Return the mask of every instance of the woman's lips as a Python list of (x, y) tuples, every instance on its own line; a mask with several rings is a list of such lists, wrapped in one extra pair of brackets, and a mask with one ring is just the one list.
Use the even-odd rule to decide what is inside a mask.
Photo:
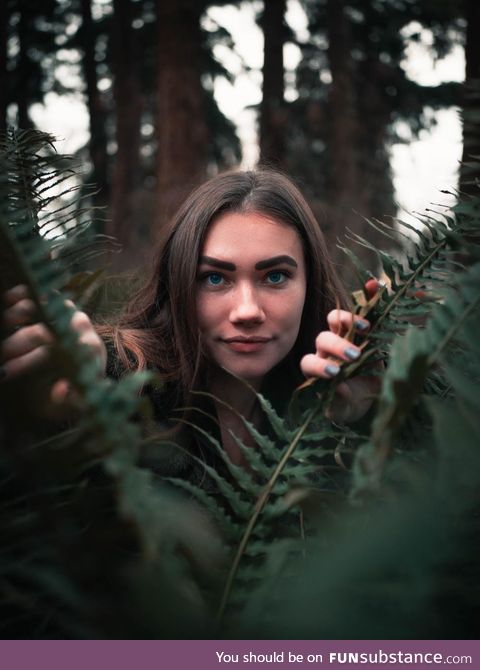
[(231, 338), (223, 340), (226, 345), (232, 350), (238, 353), (254, 353), (260, 351), (270, 342), (272, 338), (256, 337), (248, 338), (246, 337), (242, 338)]

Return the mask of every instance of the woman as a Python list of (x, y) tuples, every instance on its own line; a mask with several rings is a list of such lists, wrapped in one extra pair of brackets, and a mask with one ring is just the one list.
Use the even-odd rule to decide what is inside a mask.
[[(259, 425), (261, 418), (253, 389), (276, 397), (275, 402), (282, 403), (305, 376), (331, 378), (340, 372), (340, 363), (358, 359), (361, 350), (343, 337), (353, 322), (345, 296), (331, 262), (321, 230), (301, 193), (284, 175), (263, 169), (245, 172), (230, 172), (214, 177), (193, 192), (163, 232), (149, 280), (130, 302), (115, 326), (94, 328), (86, 315), (77, 311), (72, 322), (83, 343), (88, 344), (109, 374), (118, 375), (127, 370), (154, 368), (166, 384), (162, 392), (154, 397), (159, 421), (167, 418), (177, 408), (200, 404), (194, 391), (206, 391), (221, 399), (214, 402), (223, 446), (236, 464), (244, 462), (231, 430), (251, 444), (237, 413)], [(5, 326), (15, 330), (1, 345), (2, 374), (6, 380), (46, 361), (52, 337), (45, 326), (34, 322), (34, 306), (23, 287), (17, 287), (6, 294)], [(372, 387), (364, 377), (341, 384), (334, 414), (344, 420), (355, 420), (363, 414), (371, 403)], [(61, 379), (51, 387), (50, 408), (57, 409), (67, 406), (68, 384)], [(368, 321), (355, 317), (355, 326), (361, 333), (369, 329)], [(98, 333), (110, 343), (108, 367), (105, 346)]]

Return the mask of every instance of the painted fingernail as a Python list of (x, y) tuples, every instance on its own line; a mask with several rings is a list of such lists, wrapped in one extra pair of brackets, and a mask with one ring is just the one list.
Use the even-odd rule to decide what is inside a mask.
[(360, 352), (358, 350), (351, 347), (348, 347), (344, 349), (344, 354), (349, 360), (353, 361), (357, 360), (360, 356)]
[(5, 379), (7, 375), (6, 370), (2, 367), (0, 367), (0, 381), (4, 380)]
[(340, 367), (334, 364), (328, 364), (325, 368), (325, 372), (331, 377), (335, 376), (339, 373), (340, 369)]
[(367, 322), (363, 321), (355, 321), (354, 324), (355, 329), (360, 331), (364, 331), (368, 329), (369, 328), (369, 324)]

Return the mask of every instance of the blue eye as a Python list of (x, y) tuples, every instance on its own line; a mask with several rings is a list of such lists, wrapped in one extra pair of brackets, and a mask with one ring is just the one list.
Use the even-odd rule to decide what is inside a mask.
[(279, 285), (284, 283), (286, 281), (287, 277), (286, 273), (282, 271), (273, 271), (269, 273), (268, 272), (267, 279), (268, 283), (275, 285)]
[(218, 273), (210, 273), (204, 276), (204, 278), (207, 284), (214, 286), (217, 286), (221, 284), (223, 280), (223, 276)]

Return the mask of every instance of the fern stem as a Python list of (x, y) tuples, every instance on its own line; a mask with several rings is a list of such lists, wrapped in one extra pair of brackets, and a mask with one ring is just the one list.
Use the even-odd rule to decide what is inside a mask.
[(218, 610), (216, 624), (218, 629), (222, 621), (238, 568), (255, 526), (271, 494), (280, 474), (291, 456), (294, 452), (306, 430), (315, 416), (323, 405), (322, 403), (318, 403), (311, 411), (291, 442), (259, 497), (256, 503), (254, 512), (248, 523), (239, 545), (227, 578), (220, 605)]

